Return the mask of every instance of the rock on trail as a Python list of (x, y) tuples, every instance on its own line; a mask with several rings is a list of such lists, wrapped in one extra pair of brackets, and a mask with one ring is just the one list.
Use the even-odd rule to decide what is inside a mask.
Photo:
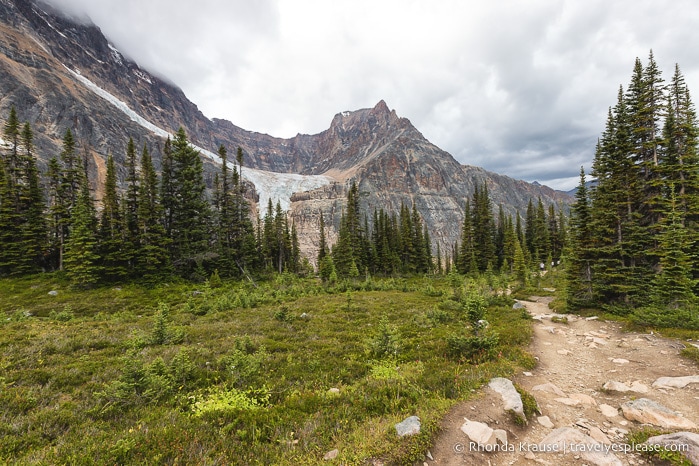
[[(552, 320), (556, 315), (548, 307), (549, 298), (532, 297), (529, 301), (519, 301), (533, 317), (534, 336), (528, 350), (539, 361), (537, 367), (505, 379), (492, 381), (471, 399), (455, 406), (444, 419), (441, 433), (424, 464), (445, 466), (458, 465), (561, 465), (633, 465), (650, 464), (641, 454), (618, 452), (619, 447), (624, 445), (628, 434), (646, 423), (688, 430), (696, 429), (699, 419), (699, 367), (679, 356), (680, 342), (651, 334), (625, 333), (617, 323), (570, 315)], [(513, 381), (536, 398), (541, 414), (525, 426), (516, 425), (505, 411), (508, 405), (501, 393)], [(538, 447), (560, 441), (573, 445), (590, 445), (585, 451), (547, 452)], [(468, 449), (474, 437), (485, 444), (498, 447), (487, 452)], [(689, 432), (688, 441), (696, 442), (699, 456), (699, 434)], [(494, 435), (497, 430), (511, 442), (506, 445)], [(632, 410), (641, 410), (642, 415), (631, 415)], [(679, 441), (671, 437), (662, 441)]]

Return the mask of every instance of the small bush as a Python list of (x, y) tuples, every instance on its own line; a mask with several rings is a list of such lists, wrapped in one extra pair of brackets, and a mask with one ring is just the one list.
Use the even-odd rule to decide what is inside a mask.
[(452, 317), (449, 313), (443, 310), (439, 309), (426, 311), (426, 316), (429, 321), (434, 325), (443, 324), (451, 321)]
[(664, 309), (649, 306), (636, 309), (631, 313), (630, 318), (632, 322), (638, 325), (665, 328), (679, 328), (695, 330), (699, 330), (699, 315), (695, 310), (689, 309)]
[(561, 317), (557, 316), (553, 316), (551, 319), (551, 322), (556, 323), (568, 324), (568, 318), (565, 316)]
[(74, 318), (74, 314), (72, 309), (70, 305), (66, 305), (63, 310), (59, 312), (53, 311), (50, 312), (49, 317), (51, 319), (60, 322), (68, 322)]
[(497, 334), (491, 333), (478, 336), (465, 336), (458, 334), (453, 334), (447, 338), (447, 354), (453, 359), (459, 360), (463, 359), (473, 363), (481, 363), (493, 359), (496, 354), (496, 349), (499, 343), (499, 338)]
[(192, 413), (197, 417), (226, 414), (241, 410), (246, 411), (259, 409), (264, 407), (268, 401), (270, 396), (267, 390), (245, 392), (234, 388), (228, 389), (218, 388), (210, 393), (201, 397), (197, 401), (197, 396), (193, 397)]
[(286, 305), (282, 305), (279, 309), (275, 311), (273, 315), (274, 319), (280, 322), (289, 322), (293, 320), (293, 318), (288, 307)]
[(680, 354), (684, 357), (698, 364), (699, 364), (699, 348), (696, 347), (692, 345), (688, 345), (690, 346), (687, 346), (682, 350)]
[(370, 357), (371, 356), (378, 359), (389, 357), (396, 357), (400, 351), (400, 335), (397, 329), (392, 325), (390, 325), (387, 317), (383, 316), (379, 322), (377, 333), (372, 337), (368, 343)]
[(150, 344), (155, 345), (176, 344), (181, 342), (184, 338), (184, 334), (182, 331), (171, 328), (169, 314), (170, 316), (170, 309), (168, 305), (164, 303), (159, 303), (149, 341)]
[(518, 384), (514, 384), (515, 389), (519, 393), (523, 403), (523, 408), (525, 419), (521, 419), (521, 417), (515, 415), (514, 420), (515, 423), (520, 426), (526, 424), (526, 421), (533, 419), (535, 415), (541, 415), (541, 411), (535, 397)]

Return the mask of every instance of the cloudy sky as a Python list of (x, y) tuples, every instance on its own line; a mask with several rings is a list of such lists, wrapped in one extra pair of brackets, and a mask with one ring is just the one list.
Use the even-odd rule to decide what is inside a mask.
[(123, 53), (154, 73), (175, 83), (209, 117), (225, 118), (246, 129), (282, 137), (322, 132), (337, 112), (372, 107), (382, 99), (401, 116), (409, 119), (427, 138), (465, 164), (476, 165), (520, 179), (538, 181), (563, 190), (576, 186), (580, 166), (590, 167), (596, 140), (603, 128), (608, 107), (614, 105), (619, 86), (628, 84), (636, 56), (646, 63), (651, 48), (665, 78), (669, 80), (678, 62), (695, 97), (699, 93), (699, 3), (694, 0), (497, 0), (487, 1), (433, 0), (47, 0), (74, 15), (88, 16)]

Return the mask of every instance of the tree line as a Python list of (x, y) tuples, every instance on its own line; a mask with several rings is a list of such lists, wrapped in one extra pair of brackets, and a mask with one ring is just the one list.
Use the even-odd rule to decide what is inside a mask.
[(213, 196), (207, 195), (202, 162), (182, 128), (164, 144), (161, 176), (157, 175), (148, 148), (144, 145), (139, 158), (132, 138), (126, 145), (126, 174), (123, 190), (118, 188), (117, 172), (113, 157), (108, 155), (101, 210), (96, 209), (88, 180), (86, 160), (80, 156), (71, 129), (65, 132), (59, 156), (50, 159), (43, 184), (36, 165), (31, 125), (20, 123), (13, 107), (3, 130), (5, 148), (0, 161), (0, 275), (23, 275), (44, 271), (63, 270), (74, 283), (88, 287), (97, 283), (135, 279), (156, 280), (176, 274), (187, 278), (204, 279), (215, 270), (223, 275), (241, 277), (270, 270), (298, 272), (304, 265), (298, 251), (298, 241), (294, 225), (290, 225), (279, 204), (273, 209), (271, 200), (263, 219), (253, 224), (241, 176), (244, 159), (242, 150), (238, 148), (234, 162), (229, 163), (226, 147), (220, 146), (221, 171), (214, 176)]
[(665, 82), (651, 52), (646, 66), (637, 58), (627, 88), (620, 87), (616, 104), (609, 110), (605, 128), (597, 144), (591, 174), (597, 185), (589, 189), (585, 182), (585, 172), (581, 169), (580, 182), (571, 214), (571, 243), (568, 272), (568, 303), (572, 308), (604, 306), (620, 314), (649, 305), (662, 312), (696, 308), (697, 301), (699, 261), (699, 161), (697, 150), (698, 127), (695, 110), (683, 75), (677, 65), (669, 83)]
[[(139, 154), (132, 139), (125, 145), (126, 175), (120, 190), (113, 156), (107, 157), (103, 196), (98, 210), (88, 181), (87, 161), (80, 155), (70, 128), (65, 133), (60, 154), (50, 159), (43, 182), (36, 166), (31, 125), (20, 123), (13, 107), (3, 131), (6, 148), (0, 160), (0, 275), (22, 275), (44, 271), (63, 270), (73, 282), (82, 286), (130, 280), (158, 280), (174, 275), (202, 281), (214, 271), (223, 276), (241, 278), (268, 272), (311, 273), (314, 266), (300, 254), (296, 225), (289, 222), (279, 203), (269, 202), (262, 217), (253, 222), (242, 177), (245, 156), (239, 147), (231, 161), (224, 146), (218, 148), (222, 168), (214, 176), (212, 194), (207, 194), (202, 161), (182, 129), (164, 142), (161, 175), (157, 175), (150, 152), (145, 144)], [(322, 213), (319, 221), (320, 243), (316, 261), (320, 276), (327, 280), (364, 275), (401, 275), (457, 272), (470, 275), (496, 269), (518, 274), (524, 282), (531, 267), (560, 260), (566, 230), (564, 212), (530, 201), (524, 221), (505, 216), (501, 206), (496, 217), (486, 185), (476, 188), (471, 199), (466, 201), (461, 241), (445, 251), (433, 249), (429, 232), (415, 204), (402, 206), (397, 213), (375, 208), (371, 214), (361, 208), (358, 186), (353, 182), (348, 190), (346, 206), (341, 215), (336, 243), (329, 248)]]

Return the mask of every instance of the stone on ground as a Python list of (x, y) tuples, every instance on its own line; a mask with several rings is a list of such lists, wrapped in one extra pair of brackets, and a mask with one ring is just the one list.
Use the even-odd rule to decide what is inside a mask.
[[(540, 442), (539, 447), (542, 451), (551, 451), (554, 447), (556, 452), (562, 453), (566, 451), (568, 455), (578, 455), (585, 461), (597, 466), (622, 466), (622, 462), (612, 453), (606, 450), (598, 441), (574, 428), (570, 427), (563, 427), (554, 430), (549, 434)], [(585, 445), (588, 447), (578, 449), (582, 451), (571, 451), (571, 445)]]
[(614, 417), (618, 415), (618, 409), (614, 407), (607, 404), (600, 404), (599, 407), (600, 411), (604, 416), (609, 418)]
[(504, 410), (513, 412), (524, 420), (527, 420), (524, 414), (522, 398), (515, 388), (512, 382), (508, 379), (500, 377), (496, 377), (491, 380), (489, 384), (490, 388), (500, 394), (504, 403)]
[(634, 381), (630, 386), (625, 383), (620, 382), (616, 381), (608, 381), (602, 387), (604, 390), (622, 393), (631, 392), (639, 393), (644, 394), (649, 392), (649, 387), (643, 384), (638, 381)]
[(542, 391), (554, 394), (560, 397), (566, 397), (566, 394), (558, 387), (554, 384), (549, 382), (544, 384), (537, 385), (532, 388), (532, 391)]
[(699, 466), (699, 434), (690, 432), (677, 432), (669, 434), (651, 437), (646, 442), (647, 444), (654, 445), (660, 445), (666, 447), (672, 445), (681, 445), (688, 450), (681, 453), (694, 464)]
[(697, 425), (693, 422), (681, 416), (677, 413), (654, 401), (644, 398), (639, 399), (626, 402), (621, 407), (624, 417), (629, 420), (647, 424), (651, 424), (665, 428), (672, 429), (696, 429)]
[(537, 419), (538, 423), (544, 427), (552, 429), (555, 427), (554, 425), (548, 416), (538, 416)]
[(683, 388), (690, 384), (699, 383), (699, 375), (692, 375), (694, 376), (674, 377), (662, 377), (653, 382), (652, 386), (656, 388)]
[(399, 437), (414, 435), (419, 434), (421, 425), (418, 416), (410, 416), (403, 421), (395, 425), (396, 431)]
[(325, 454), (323, 459), (327, 461), (329, 461), (335, 459), (339, 454), (339, 450), (337, 449), (335, 449), (330, 451)]
[(461, 431), (468, 436), (470, 440), (482, 446), (495, 444), (496, 440), (493, 429), (488, 426), (487, 424), (476, 421), (471, 421), (466, 418), (466, 422), (461, 427)]

